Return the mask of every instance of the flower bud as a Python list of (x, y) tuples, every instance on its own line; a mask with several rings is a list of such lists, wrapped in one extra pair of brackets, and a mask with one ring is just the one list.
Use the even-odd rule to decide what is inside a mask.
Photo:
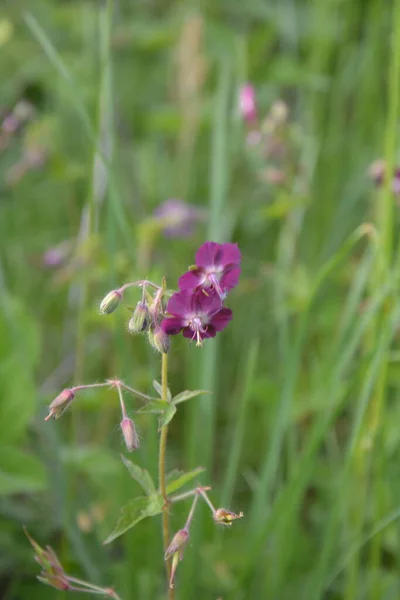
[(189, 534), (187, 529), (180, 529), (174, 536), (169, 546), (166, 551), (165, 556), (165, 560), (168, 560), (172, 555), (172, 560), (170, 580), (169, 584), (171, 589), (174, 587), (174, 580), (175, 574), (179, 561), (183, 559), (183, 552), (184, 548), (187, 543), (189, 538)]
[(115, 311), (122, 299), (122, 293), (118, 290), (112, 290), (105, 296), (100, 305), (100, 310), (101, 314), (109, 314)]
[(166, 551), (165, 556), (165, 560), (169, 560), (167, 559), (178, 551), (182, 555), (185, 546), (189, 538), (189, 532), (185, 529), (180, 529), (174, 536), (169, 546)]
[(131, 452), (135, 450), (139, 447), (139, 439), (134, 422), (128, 417), (124, 417), (120, 424), (121, 429), (125, 442), (127, 450)]
[(143, 301), (138, 302), (136, 307), (128, 324), (128, 329), (130, 333), (139, 333), (145, 331), (147, 328), (149, 320), (149, 310), (147, 304)]
[(161, 326), (157, 325), (154, 329), (154, 331), (149, 332), (149, 339), (150, 343), (158, 352), (163, 353), (168, 353), (170, 346), (170, 338), (168, 334), (164, 332)]
[(57, 575), (53, 576), (53, 575), (46, 574), (42, 576), (37, 576), (37, 578), (40, 582), (62, 591), (68, 591), (71, 587), (68, 581), (64, 575)]
[(216, 523), (230, 526), (232, 523), (232, 521), (243, 517), (243, 511), (238, 514), (227, 510), (223, 508), (218, 508), (214, 513), (213, 517)]
[(32, 538), (25, 529), (25, 533), (29, 540), (35, 551), (35, 559), (40, 565), (42, 570), (38, 579), (38, 580), (59, 590), (67, 590), (71, 589), (68, 579), (68, 577), (65, 573), (63, 568), (52, 548), (48, 546), (44, 549)]
[(70, 388), (65, 389), (53, 400), (49, 406), (49, 413), (45, 420), (48, 420), (52, 417), (58, 419), (62, 414), (66, 410), (73, 399), (74, 399), (75, 395), (74, 391)]

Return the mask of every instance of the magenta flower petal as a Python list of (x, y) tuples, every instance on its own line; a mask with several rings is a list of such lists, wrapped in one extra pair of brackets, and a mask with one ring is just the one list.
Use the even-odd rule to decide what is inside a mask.
[(222, 245), (211, 241), (207, 241), (199, 248), (196, 254), (196, 263), (197, 267), (209, 268), (214, 265), (219, 264), (219, 260), (222, 253)]
[(233, 264), (238, 265), (241, 261), (241, 253), (239, 249), (237, 244), (231, 243), (226, 243), (222, 245), (221, 252), (220, 263), (224, 266), (229, 264)]
[(206, 293), (201, 290), (193, 295), (195, 309), (197, 314), (201, 314), (209, 317), (213, 315), (219, 311), (222, 305), (220, 297), (214, 292), (210, 291)]
[(241, 267), (235, 267), (231, 269), (226, 269), (223, 274), (220, 281), (220, 285), (222, 289), (229, 290), (235, 287), (238, 283), (241, 271)]
[(179, 334), (182, 329), (187, 326), (188, 321), (180, 317), (166, 317), (161, 323), (161, 327), (163, 331), (169, 335), (174, 335)]
[(180, 290), (192, 290), (203, 284), (205, 280), (206, 276), (202, 269), (194, 269), (189, 271), (183, 275), (179, 278), (178, 283)]
[(219, 312), (214, 315), (213, 316), (210, 322), (209, 329), (215, 328), (215, 331), (221, 331), (228, 325), (232, 318), (232, 311), (227, 308), (222, 308)]
[(193, 311), (193, 298), (191, 293), (187, 290), (183, 290), (172, 295), (168, 302), (167, 307), (167, 312), (175, 316), (185, 317), (186, 315), (190, 315)]

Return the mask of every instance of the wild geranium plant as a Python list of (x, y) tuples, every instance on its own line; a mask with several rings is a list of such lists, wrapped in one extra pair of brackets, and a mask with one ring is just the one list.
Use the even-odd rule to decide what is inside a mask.
[[(73, 386), (62, 391), (49, 406), (49, 413), (45, 420), (52, 418), (58, 419), (69, 406), (75, 402), (77, 395), (87, 389), (108, 386), (117, 393), (121, 409), (121, 419), (120, 426), (127, 450), (131, 452), (139, 449), (139, 440), (134, 421), (128, 414), (124, 399), (125, 394), (131, 394), (143, 403), (136, 412), (154, 413), (159, 416), (159, 450), (158, 481), (157, 486), (149, 473), (122, 455), (122, 459), (130, 474), (143, 488), (144, 494), (123, 507), (117, 524), (104, 543), (110, 543), (145, 518), (162, 515), (162, 528), (165, 560), (168, 579), (169, 599), (174, 599), (174, 581), (177, 568), (189, 539), (191, 525), (199, 499), (204, 500), (210, 509), (215, 523), (231, 527), (233, 520), (243, 517), (243, 512), (237, 514), (224, 508), (215, 508), (208, 494), (210, 487), (199, 486), (179, 494), (175, 494), (204, 470), (198, 467), (187, 473), (166, 477), (166, 458), (168, 426), (181, 403), (207, 392), (200, 390), (186, 390), (173, 397), (168, 387), (168, 355), (170, 348), (170, 337), (181, 333), (189, 342), (201, 347), (205, 342), (227, 327), (232, 318), (232, 311), (224, 306), (228, 292), (239, 283), (241, 255), (237, 245), (230, 243), (220, 244), (207, 240), (196, 253), (196, 264), (178, 280), (179, 290), (174, 293), (166, 290), (165, 279), (160, 286), (146, 279), (129, 283), (108, 293), (100, 304), (100, 313), (107, 315), (115, 311), (124, 300), (125, 291), (129, 288), (138, 288), (141, 292), (141, 297), (132, 313), (127, 327), (130, 332), (136, 334), (146, 333), (150, 343), (161, 355), (161, 383), (153, 381), (158, 397), (153, 397), (135, 389), (118, 379), (97, 383)], [(116, 593), (110, 588), (103, 589), (66, 575), (52, 550), (44, 551), (30, 538), (43, 569), (39, 580), (60, 589), (106, 595), (117, 598)], [(169, 518), (172, 505), (192, 497), (192, 504), (184, 526), (171, 539)]]

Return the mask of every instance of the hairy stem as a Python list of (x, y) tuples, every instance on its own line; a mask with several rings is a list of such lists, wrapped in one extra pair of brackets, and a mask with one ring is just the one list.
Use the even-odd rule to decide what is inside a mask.
[[(163, 533), (164, 555), (168, 549), (170, 536), (169, 529), (169, 507), (166, 489), (166, 484), (165, 465), (168, 429), (168, 425), (164, 425), (161, 430), (159, 452), (159, 488), (164, 501), (162, 512), (162, 527)], [(168, 355), (163, 352), (162, 357), (161, 385), (162, 387), (162, 400), (168, 401)], [(170, 561), (166, 560), (167, 579), (169, 582), (170, 576)], [(174, 589), (169, 587), (169, 600), (174, 600)]]

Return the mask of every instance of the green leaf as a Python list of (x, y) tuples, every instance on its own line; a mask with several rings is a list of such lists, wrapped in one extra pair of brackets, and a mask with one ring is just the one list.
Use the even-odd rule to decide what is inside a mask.
[(166, 490), (168, 495), (172, 494), (181, 488), (201, 473), (206, 470), (202, 467), (198, 467), (191, 471), (186, 473), (177, 471), (171, 472), (173, 479), (167, 483), (167, 487)]
[(158, 414), (162, 413), (168, 408), (169, 404), (167, 401), (159, 400), (156, 400), (149, 402), (142, 407), (136, 412), (141, 413), (153, 413)]
[(1, 439), (2, 443), (13, 443), (19, 441), (24, 435), (27, 425), (31, 419), (37, 407), (36, 394), (35, 370), (40, 352), (40, 343), (39, 330), (37, 324), (21, 303), (14, 298), (2, 294), (0, 306), (0, 382), (1, 396), (0, 409)]
[[(162, 387), (160, 384), (157, 380), (153, 380), (153, 386), (157, 392), (160, 396), (162, 399)], [(172, 396), (171, 392), (168, 387), (167, 390), (167, 396), (168, 402), (171, 402), (172, 398)]]
[(199, 395), (209, 394), (210, 392), (206, 390), (185, 390), (174, 397), (173, 402), (174, 405), (184, 402)]
[(162, 497), (155, 493), (153, 496), (147, 497), (139, 497), (131, 501), (121, 508), (121, 512), (120, 517), (115, 528), (103, 543), (104, 544), (108, 544), (120, 536), (146, 517), (156, 516), (162, 512), (163, 501)]
[(125, 456), (121, 455), (121, 459), (127, 468), (132, 478), (136, 480), (146, 493), (149, 497), (156, 493), (156, 489), (153, 482), (151, 477), (148, 471), (136, 465), (126, 458)]
[(36, 458), (12, 446), (0, 445), (0, 495), (27, 493), (43, 491), (47, 488), (47, 477), (45, 469), (41, 462)]
[(170, 423), (170, 422), (174, 416), (177, 410), (175, 405), (171, 403), (168, 406), (160, 418), (159, 423), (159, 429), (161, 429), (165, 426)]

